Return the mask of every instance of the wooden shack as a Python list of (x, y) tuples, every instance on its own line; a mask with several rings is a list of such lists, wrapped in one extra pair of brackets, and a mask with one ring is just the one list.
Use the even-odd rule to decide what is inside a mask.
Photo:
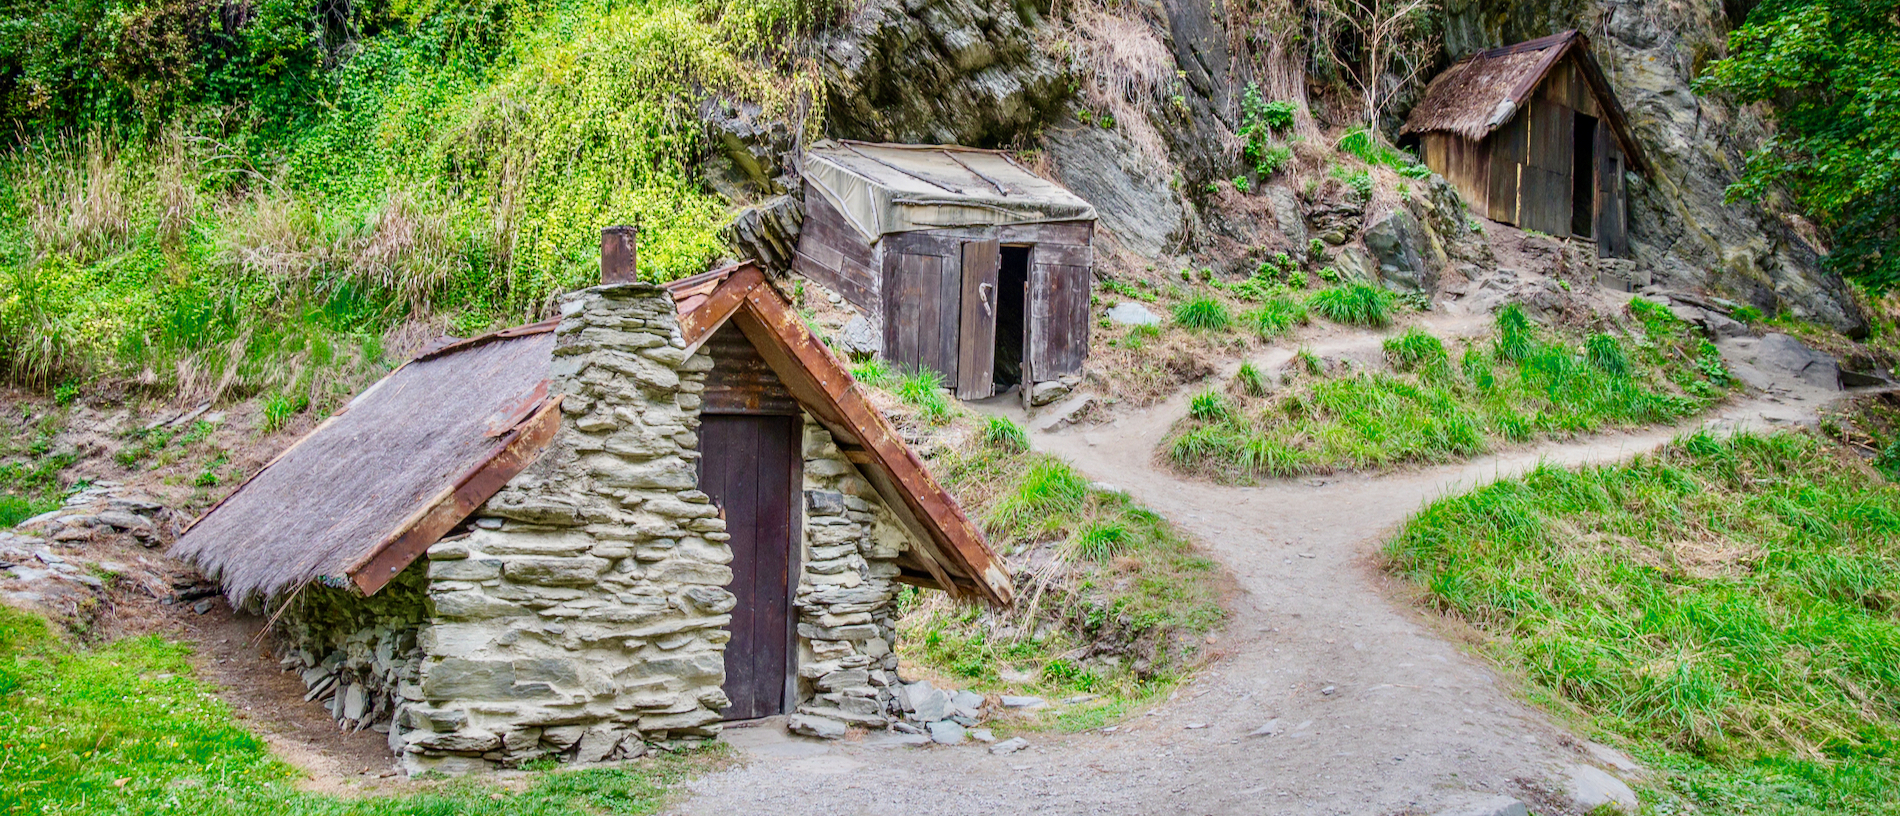
[(883, 357), (906, 370), (935, 369), (965, 399), (983, 398), (1017, 385), (1027, 394), (1033, 384), (1080, 373), (1088, 343), (1094, 209), (1067, 189), (1026, 169), (1002, 152), (958, 147), (822, 141), (807, 149), (803, 167), (806, 212), (793, 269), (845, 297), (871, 321), (881, 339)]
[(1401, 139), (1417, 141), (1425, 163), (1459, 189), (1473, 211), (1500, 222), (1557, 236), (1593, 240), (1604, 257), (1629, 257), (1625, 171), (1649, 172), (1641, 150), (1630, 132), (1624, 112), (1590, 50), (1588, 37), (1575, 30), (1469, 55), (1433, 79), (1401, 130)]

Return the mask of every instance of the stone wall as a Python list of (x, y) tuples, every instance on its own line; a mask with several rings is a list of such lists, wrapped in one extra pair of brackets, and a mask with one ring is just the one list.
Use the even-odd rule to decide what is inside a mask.
[(845, 459), (827, 429), (807, 418), (805, 440), (805, 526), (801, 576), (794, 603), (798, 618), (799, 706), (790, 726), (800, 733), (830, 737), (841, 736), (847, 724), (882, 728), (901, 712), (894, 697), (898, 657), (893, 652), (899, 569), (894, 560), (911, 545), (908, 535), (857, 469)]
[[(280, 620), (280, 655), (284, 669), (297, 672), (308, 690), (305, 700), (324, 706), (344, 729), (371, 728), (388, 734), (405, 703), (404, 688), (413, 694), (422, 660), (418, 637), (428, 618), (426, 566), (414, 563), (377, 594), (365, 598), (348, 590), (312, 584), (298, 593)], [(392, 737), (392, 750), (399, 746)]]
[(477, 510), (476, 530), (465, 539), (441, 542), (428, 551), (429, 594), (436, 618), (422, 633), (423, 661), (415, 699), (399, 724), (406, 767), (457, 772), (555, 755), (586, 762), (642, 754), (647, 741), (713, 736), (727, 700), (723, 692), (723, 648), (735, 598), (722, 587), (732, 579), (724, 522), (696, 481), (698, 411), (710, 357), (686, 354), (670, 295), (651, 284), (625, 284), (578, 291), (563, 303), (550, 391), (563, 396), (564, 423), (547, 453)]
[[(716, 737), (724, 707), (724, 653), (735, 597), (724, 588), (732, 579), (726, 524), (697, 482), (699, 409), (711, 357), (686, 354), (670, 295), (655, 286), (631, 284), (590, 289), (569, 297), (558, 333), (550, 392), (563, 396), (564, 421), (549, 451), (475, 512), (470, 534), (431, 546), (425, 566), (432, 619), (416, 633), (421, 654), (413, 683), (405, 683), (391, 738), (409, 769), (458, 773), (550, 755), (582, 762), (638, 756), (649, 742)], [(806, 419), (803, 567), (796, 595), (801, 723), (834, 737), (848, 724), (885, 726), (894, 708), (896, 558), (910, 545), (905, 531), (821, 426)]]

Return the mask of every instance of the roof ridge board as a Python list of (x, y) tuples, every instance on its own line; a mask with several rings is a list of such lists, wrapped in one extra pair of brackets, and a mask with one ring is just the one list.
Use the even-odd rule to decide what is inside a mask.
[(463, 351), (498, 340), (513, 339), (554, 331), (562, 319), (557, 316), (537, 322), (510, 327), (469, 338), (455, 340), (440, 346), (426, 347), (407, 362), (411, 363), (427, 361)]

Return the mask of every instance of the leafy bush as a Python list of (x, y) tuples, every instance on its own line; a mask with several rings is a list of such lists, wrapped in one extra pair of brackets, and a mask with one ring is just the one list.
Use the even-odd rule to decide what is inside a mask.
[(1383, 288), (1361, 282), (1352, 282), (1331, 287), (1315, 293), (1308, 301), (1308, 306), (1323, 317), (1338, 323), (1378, 328), (1389, 325), (1395, 297)]
[(1191, 330), (1210, 331), (1225, 330), (1231, 327), (1233, 319), (1226, 305), (1212, 296), (1198, 295), (1173, 306), (1173, 314), (1176, 323)]

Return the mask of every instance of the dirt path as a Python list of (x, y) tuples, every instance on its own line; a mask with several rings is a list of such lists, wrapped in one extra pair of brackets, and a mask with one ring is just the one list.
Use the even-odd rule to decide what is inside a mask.
[[(753, 762), (691, 783), (697, 796), (676, 809), (685, 814), (1033, 813), (1358, 814), (1433, 813), (1475, 796), (1498, 792), (1543, 805), (1541, 812), (1556, 813), (1566, 770), (1614, 762), (1511, 695), (1509, 684), (1404, 605), (1376, 567), (1377, 550), (1392, 529), (1428, 500), (1531, 468), (1541, 461), (1574, 464), (1615, 461), (1657, 447), (1691, 428), (1755, 429), (1808, 421), (1831, 395), (1788, 383), (1686, 425), (1515, 450), (1461, 464), (1384, 475), (1279, 481), (1256, 487), (1224, 487), (1179, 478), (1154, 464), (1152, 448), (1183, 409), (1187, 394), (1096, 428), (1033, 436), (1036, 447), (1064, 456), (1090, 477), (1126, 490), (1191, 533), (1204, 549), (1231, 570), (1243, 591), (1218, 651), (1225, 655), (1173, 699), (1113, 732), (1033, 738), (1031, 750), (1000, 758), (974, 747), (908, 749), (866, 744), (825, 745), (779, 736), (776, 727), (732, 733)], [(1314, 346), (1323, 356), (1357, 355), (1380, 338), (1361, 334)], [(1283, 361), (1288, 351), (1267, 351), (1262, 362)], [(1277, 735), (1249, 736), (1271, 722)]]

